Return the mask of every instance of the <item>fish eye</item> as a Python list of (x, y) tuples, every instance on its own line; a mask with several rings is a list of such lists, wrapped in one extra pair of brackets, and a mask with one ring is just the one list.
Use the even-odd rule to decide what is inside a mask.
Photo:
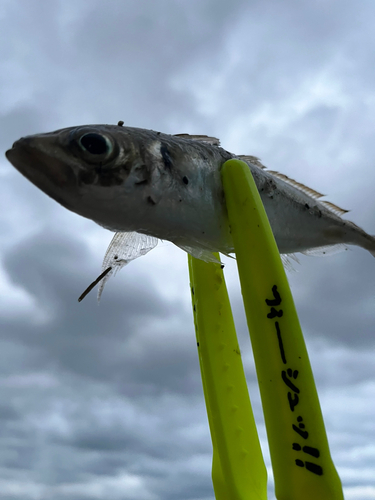
[(112, 150), (112, 145), (108, 139), (104, 136), (96, 133), (86, 133), (80, 137), (79, 142), (81, 148), (93, 155), (100, 155), (109, 154)]

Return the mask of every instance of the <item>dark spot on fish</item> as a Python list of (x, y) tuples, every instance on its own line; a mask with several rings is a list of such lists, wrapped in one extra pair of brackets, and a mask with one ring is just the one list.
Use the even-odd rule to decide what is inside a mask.
[(194, 304), (193, 309), (195, 312), (196, 310), (196, 306)]
[(194, 295), (194, 287), (191, 288), (192, 295)]
[(182, 202), (182, 199), (179, 199), (179, 202)]
[(147, 198), (147, 202), (151, 205), (156, 205), (156, 202), (151, 198), (153, 197), (149, 196)]
[(155, 132), (158, 134), (156, 135), (160, 135), (162, 133), (160, 132)]
[(220, 268), (221, 267), (222, 270), (225, 266), (224, 265), (224, 264), (221, 264)]
[(172, 168), (172, 160), (169, 152), (167, 148), (164, 144), (161, 144), (160, 151), (161, 154), (164, 162), (165, 167), (169, 170)]
[(197, 342), (197, 347), (199, 347), (199, 342)]
[(114, 258), (114, 260), (117, 260), (118, 259), (118, 255), (115, 255)]
[(307, 209), (309, 209), (310, 208), (308, 204), (306, 202), (305, 207)]
[(277, 187), (275, 183), (272, 179), (267, 179), (264, 186), (264, 190), (267, 195), (269, 198), (273, 199), (273, 196), (277, 190)]
[(124, 125), (124, 121), (120, 120), (120, 122), (119, 120), (117, 125), (121, 127)]
[(183, 180), (184, 184), (186, 184), (186, 186), (189, 182), (188, 178), (185, 176), (184, 176), (182, 180)]

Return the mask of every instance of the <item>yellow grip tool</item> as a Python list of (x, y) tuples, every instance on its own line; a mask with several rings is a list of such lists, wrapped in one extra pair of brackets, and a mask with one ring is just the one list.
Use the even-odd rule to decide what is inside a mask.
[(194, 317), (201, 373), (213, 446), (213, 455), (212, 476), (216, 500), (267, 500), (267, 474), (262, 455), (250, 401), (226, 286), (220, 264), (206, 263), (189, 256), (189, 268)]
[(222, 168), (222, 177), (231, 232), (233, 239), (247, 319), (253, 349), (265, 420), (275, 481), (275, 489), (277, 500), (343, 500), (341, 483), (331, 458), (318, 397), (305, 344), (289, 286), (277, 247), (259, 194), (248, 165), (240, 160), (228, 160)]

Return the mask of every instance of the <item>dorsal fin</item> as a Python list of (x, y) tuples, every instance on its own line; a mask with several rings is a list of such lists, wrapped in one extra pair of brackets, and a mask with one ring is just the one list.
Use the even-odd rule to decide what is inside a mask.
[(214, 146), (220, 146), (220, 140), (217, 138), (205, 135), (193, 135), (184, 133), (182, 134), (173, 134), (177, 137), (178, 137), (191, 140), (195, 140), (195, 141), (207, 143)]
[[(237, 157), (242, 160), (247, 161), (263, 169), (266, 169), (266, 172), (280, 179), (291, 186), (295, 188), (314, 199), (319, 199), (325, 195), (305, 185), (290, 178), (284, 174), (273, 170), (269, 170), (263, 165), (257, 157), (246, 155), (241, 155)], [(341, 216), (349, 212), (348, 211), (328, 201), (319, 201), (324, 207), (336, 215)]]
[(313, 198), (317, 199), (322, 197), (326, 195), (320, 193), (313, 189), (288, 177), (284, 174), (282, 174), (276, 171), (271, 170), (267, 170), (267, 172), (278, 178), (279, 178), (288, 184), (298, 189)]
[[(285, 175), (278, 172), (277, 171), (267, 170), (267, 172), (278, 178), (315, 199), (321, 198), (321, 197), (326, 196), (308, 187), (303, 184), (291, 179)], [(339, 216), (343, 215), (349, 211), (344, 209), (332, 203), (327, 201), (320, 201), (321, 204), (330, 211)]]
[(259, 158), (251, 155), (239, 155), (236, 157), (242, 160), (242, 161), (249, 162), (257, 166), (262, 169), (266, 169), (266, 168), (261, 162)]
[(321, 201), (321, 202), (326, 208), (335, 213), (335, 214), (341, 216), (350, 211), (343, 209), (332, 203), (327, 201)]

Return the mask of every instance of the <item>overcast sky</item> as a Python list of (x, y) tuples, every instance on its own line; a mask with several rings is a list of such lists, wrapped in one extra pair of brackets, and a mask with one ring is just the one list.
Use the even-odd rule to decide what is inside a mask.
[[(258, 155), (265, 165), (328, 195), (327, 199), (351, 211), (346, 218), (375, 234), (375, 3), (371, 0), (313, 0), (305, 3), (294, 0), (121, 0), (1, 0), (0, 9), (0, 146), (3, 153), (21, 136), (81, 124), (124, 121), (126, 125), (155, 129), (163, 132), (217, 135), (228, 152)], [(128, 266), (106, 285), (99, 308), (94, 291), (79, 305), (77, 297), (100, 272), (102, 257), (113, 234), (66, 210), (23, 178), (1, 155), (0, 166), (0, 499), (14, 500), (212, 500), (211, 465), (212, 450), (200, 378), (190, 300), (186, 254), (167, 242)], [(346, 500), (375, 500), (375, 260), (367, 251), (352, 247), (351, 251), (324, 258), (302, 257), (289, 278), (313, 367), (334, 462), (342, 479)], [(269, 499), (274, 498), (270, 463), (248, 334), (242, 309), (235, 262), (228, 262), (225, 270), (256, 418), (269, 472)]]

